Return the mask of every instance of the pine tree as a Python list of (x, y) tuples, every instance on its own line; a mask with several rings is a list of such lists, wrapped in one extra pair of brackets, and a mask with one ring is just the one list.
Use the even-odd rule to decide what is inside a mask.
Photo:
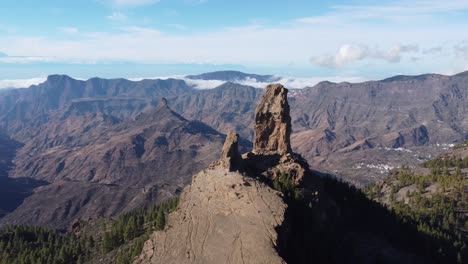
[(163, 230), (165, 225), (165, 213), (161, 207), (160, 207), (157, 214), (155, 226), (156, 230)]
[(112, 250), (112, 238), (109, 232), (106, 232), (103, 237), (102, 244), (101, 243), (102, 252), (105, 253), (106, 253)]

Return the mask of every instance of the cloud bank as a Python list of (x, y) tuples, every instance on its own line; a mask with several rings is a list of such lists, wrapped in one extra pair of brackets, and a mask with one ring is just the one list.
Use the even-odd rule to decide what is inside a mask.
[(0, 89), (11, 88), (26, 88), (32, 85), (36, 85), (46, 81), (47, 77), (37, 77), (39, 78), (23, 79), (1, 80), (0, 81)]
[[(282, 76), (277, 82), (283, 84), (285, 87), (293, 89), (300, 89), (313, 86), (322, 81), (341, 82), (359, 82), (366, 81), (365, 79), (358, 77), (349, 77), (332, 76), (328, 77), (298, 78), (290, 77), (286, 78)], [(175, 76), (154, 77), (146, 78), (128, 78), (128, 80), (135, 81), (139, 81), (145, 79), (167, 79), (171, 78), (184, 80), (189, 85), (197, 89), (213, 89), (227, 82), (224, 81), (216, 80), (201, 80), (187, 79), (180, 75)], [(0, 89), (9, 88), (26, 88), (32, 85), (37, 85), (46, 81), (47, 77), (37, 77), (39, 78), (22, 79), (0, 80)], [(234, 82), (242, 85), (251, 86), (257, 88), (263, 88), (270, 84), (269, 82), (259, 82), (254, 78), (247, 78), (245, 79), (237, 80)], [(85, 80), (81, 78), (76, 78), (74, 79)]]
[(355, 45), (345, 44), (340, 47), (336, 54), (332, 55), (324, 55), (310, 58), (310, 61), (315, 65), (328, 68), (339, 68), (355, 62), (367, 59), (382, 60), (391, 63), (395, 63), (399, 62), (405, 53), (415, 53), (419, 51), (419, 47), (416, 45), (396, 45), (388, 49), (384, 50), (377, 47), (371, 47), (364, 45)]
[[(286, 87), (292, 89), (300, 89), (313, 86), (320, 82), (324, 81), (337, 82), (361, 82), (366, 80), (360, 77), (348, 77), (332, 76), (330, 77), (323, 77), (301, 78), (297, 78), (289, 77), (291, 78), (280, 77), (280, 79), (274, 82), (283, 84)], [(186, 83), (193, 86), (198, 89), (210, 89), (215, 88), (225, 83), (225, 81), (213, 80), (198, 80), (188, 79), (182, 78)], [(234, 82), (242, 85), (251, 86), (257, 88), (265, 88), (271, 82), (259, 82), (254, 78), (244, 78), (246, 79), (237, 80)]]

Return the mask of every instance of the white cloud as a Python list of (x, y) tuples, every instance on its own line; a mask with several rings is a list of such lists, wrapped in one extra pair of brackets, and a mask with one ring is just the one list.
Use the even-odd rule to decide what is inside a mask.
[[(340, 82), (360, 82), (367, 81), (367, 79), (359, 77), (330, 76), (329, 76), (327, 77), (314, 77), (310, 78), (288, 77), (274, 77), (279, 79), (274, 82), (283, 84), (285, 87), (293, 89), (300, 89), (313, 86), (323, 81), (327, 81), (339, 83)], [(167, 79), (171, 78), (184, 80), (188, 85), (192, 86), (197, 89), (212, 89), (217, 87), (227, 82), (218, 80), (204, 80), (188, 79), (183, 75), (174, 75), (170, 76), (158, 77), (136, 78), (129, 78), (129, 80), (134, 81), (140, 81), (144, 79)], [(253, 78), (246, 78), (244, 79), (236, 80), (232, 82), (243, 85), (250, 86), (257, 88), (264, 88), (272, 82), (260, 82)]]
[(324, 55), (310, 58), (311, 63), (320, 66), (330, 68), (338, 68), (359, 61), (366, 59), (372, 59), (383, 60), (392, 63), (399, 62), (401, 58), (404, 53), (414, 53), (419, 51), (419, 47), (416, 45), (397, 45), (393, 46), (388, 49), (384, 50), (377, 48), (372, 48), (365, 45), (354, 45), (346, 44), (341, 46), (338, 50), (335, 55)]
[(197, 89), (211, 89), (219, 86), (225, 83), (225, 81), (213, 80), (200, 80), (184, 79), (185, 82), (189, 85), (193, 86)]
[(39, 77), (41, 78), (22, 79), (2, 80), (0, 80), (0, 89), (9, 88), (26, 88), (32, 85), (36, 85), (46, 81), (47, 78), (43, 77)]
[(123, 22), (127, 20), (128, 18), (125, 14), (115, 11), (117, 12), (114, 12), (110, 15), (106, 17), (108, 19), (112, 21), (119, 22)]
[[(322, 81), (341, 82), (359, 82), (366, 81), (366, 79), (359, 77), (351, 77), (332, 76), (328, 77), (316, 77), (308, 78), (286, 77), (282, 77), (278, 80), (274, 82), (280, 83), (286, 87), (292, 89), (301, 89), (307, 87), (311, 87)], [(182, 78), (186, 83), (193, 86), (198, 89), (210, 89), (215, 88), (225, 83), (224, 81), (214, 80), (195, 80)], [(254, 78), (244, 78), (246, 79), (237, 80), (233, 82), (243, 85), (251, 86), (257, 88), (264, 88), (272, 82), (259, 82)]]
[(159, 0), (106, 0), (112, 5), (118, 7), (135, 7), (151, 5), (159, 2)]
[(0, 55), (0, 63), (20, 64), (39, 63), (64, 62), (63, 61), (63, 60), (57, 58), (51, 57), (31, 56), (7, 56), (1, 57)]

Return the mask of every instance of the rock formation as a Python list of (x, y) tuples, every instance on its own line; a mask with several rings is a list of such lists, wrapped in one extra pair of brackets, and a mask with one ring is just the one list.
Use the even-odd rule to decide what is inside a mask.
[(241, 168), (242, 158), (240, 154), (239, 155), (238, 144), (239, 135), (233, 131), (230, 131), (227, 135), (226, 141), (225, 142), (223, 146), (220, 162), (221, 166), (231, 171)]
[[(178, 209), (169, 215), (166, 230), (154, 232), (145, 244), (141, 255), (134, 260), (134, 264), (165, 263), (201, 263), (205, 264), (232, 263), (321, 263), (378, 263), (381, 259), (390, 260), (389, 263), (420, 263), (402, 249), (398, 250), (388, 243), (384, 235), (380, 237), (369, 236), (369, 230), (363, 229), (363, 223), (372, 223), (368, 216), (379, 210), (372, 207), (366, 208), (361, 194), (352, 189), (346, 189), (345, 185), (313, 175), (306, 161), (299, 155), (292, 152), (289, 145), (290, 123), (286, 89), (280, 85), (269, 85), (257, 108), (255, 124), (255, 145), (253, 151), (243, 154), (240, 160), (237, 148), (237, 133), (229, 132), (224, 145), (221, 159), (193, 177), (192, 184), (184, 189), (181, 195)], [(358, 215), (362, 215), (354, 228), (347, 225), (356, 221)], [(337, 229), (338, 233), (326, 231)], [(356, 206), (351, 209), (347, 206)], [(339, 249), (335, 248), (338, 243)]]
[(301, 185), (304, 177), (309, 171), (309, 167), (306, 161), (299, 155), (292, 153), (290, 141), (291, 129), (291, 122), (290, 111), (287, 96), (288, 90), (280, 84), (271, 84), (266, 87), (264, 93), (257, 106), (255, 114), (255, 123), (254, 128), (255, 132), (254, 145), (252, 152), (244, 154), (244, 159), (249, 171), (248, 172), (253, 176), (261, 175), (271, 180), (275, 180), (282, 175), (287, 175), (294, 181), (296, 185)]
[(282, 175), (288, 175), (299, 188), (304, 182), (305, 175), (312, 176), (306, 161), (296, 154), (292, 153), (290, 144), (291, 122), (287, 97), (287, 90), (281, 84), (268, 85), (257, 108), (255, 124), (255, 143), (253, 151), (240, 156), (238, 149), (238, 135), (232, 131), (228, 133), (222, 152), (221, 159), (194, 177), (191, 185), (184, 190), (181, 196), (179, 208), (169, 216), (169, 226), (163, 231), (155, 232), (145, 244), (143, 252), (134, 263), (285, 263), (279, 252), (283, 246), (279, 241), (286, 241), (288, 236), (288, 222), (285, 214), (287, 207), (280, 193), (266, 185)]
[(290, 153), (291, 151), (290, 137), (291, 133), (291, 121), (289, 105), (287, 99), (287, 94), (288, 90), (280, 84), (271, 84), (266, 87), (264, 95), (261, 99), (256, 109), (254, 130), (255, 134), (254, 145), (253, 152), (259, 154), (272, 152), (282, 154)]

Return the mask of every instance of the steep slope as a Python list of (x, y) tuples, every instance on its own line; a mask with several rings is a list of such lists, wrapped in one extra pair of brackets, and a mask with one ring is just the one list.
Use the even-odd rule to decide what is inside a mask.
[(0, 218), (12, 211), (20, 205), (27, 196), (31, 195), (33, 189), (42, 185), (46, 184), (46, 182), (25, 178), (13, 179), (8, 177), (8, 173), (13, 165), (13, 160), (17, 151), (22, 145), (0, 132)]
[[(188, 121), (169, 109), (163, 99), (156, 109), (139, 115), (133, 120), (112, 123), (112, 119), (102, 114), (91, 120), (96, 123), (88, 124), (88, 118), (81, 119), (80, 115), (69, 116), (66, 120), (77, 126), (70, 127), (70, 131), (52, 138), (48, 131), (60, 130), (54, 122), (49, 122), (48, 127), (44, 128), (45, 135), (36, 137), (36, 141), (20, 150), (15, 160), (15, 167), (9, 174), (13, 177), (26, 176), (52, 183), (37, 190), (20, 207), (3, 219), (2, 223), (32, 223), (54, 227), (66, 228), (69, 223), (78, 218), (111, 217), (125, 211), (172, 196), (190, 181), (190, 175), (206, 166), (219, 155), (224, 136), (211, 128), (197, 121)], [(81, 125), (91, 125), (90, 130)], [(72, 139), (62, 140), (64, 136)]]
[(21, 147), (21, 144), (15, 141), (10, 138), (5, 134), (1, 132), (0, 133), (0, 177), (6, 177), (12, 165), (12, 161), (16, 153), (17, 149)]

